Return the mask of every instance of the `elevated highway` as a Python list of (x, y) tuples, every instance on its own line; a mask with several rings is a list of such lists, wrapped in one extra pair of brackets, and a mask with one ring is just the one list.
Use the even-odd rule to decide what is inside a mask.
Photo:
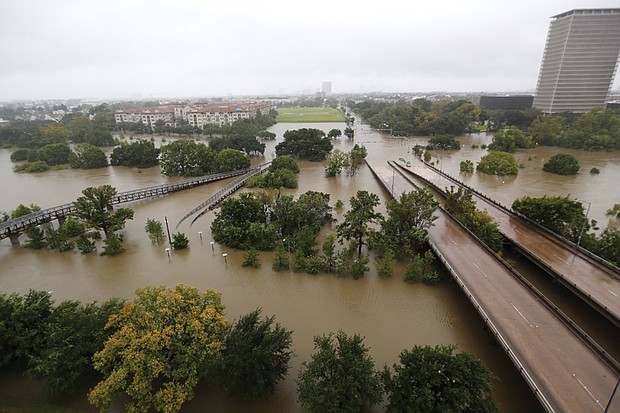
[[(500, 232), (525, 256), (545, 271), (559, 280), (583, 300), (620, 328), (620, 269), (610, 264), (580, 247), (536, 224), (486, 196), (472, 189), (473, 196), (477, 203), (477, 208), (486, 210), (498, 223)], [(445, 190), (451, 186), (469, 188), (465, 184), (429, 165), (420, 161), (414, 161), (410, 167), (394, 163), (397, 167), (416, 176), (445, 196)]]
[[(435, 253), (448, 269), (490, 330), (530, 387), (546, 411), (551, 412), (620, 412), (620, 401), (618, 397), (611, 399), (620, 375), (620, 366), (576, 325), (521, 276), (441, 208), (437, 214), (439, 218), (429, 230), (429, 243)], [(394, 197), (399, 197), (402, 192), (416, 190), (415, 184), (395, 165), (369, 165), (377, 178)]]

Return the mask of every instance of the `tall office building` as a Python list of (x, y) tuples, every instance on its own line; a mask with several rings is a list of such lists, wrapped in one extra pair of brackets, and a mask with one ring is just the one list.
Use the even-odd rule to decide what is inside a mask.
[(322, 93), (325, 95), (323, 96), (328, 96), (332, 94), (332, 82), (330, 81), (323, 81), (322, 84)]
[(547, 38), (533, 105), (544, 113), (575, 112), (587, 112), (596, 107), (603, 107), (608, 98), (617, 68), (620, 51), (620, 9), (581, 9), (566, 12), (552, 17)]

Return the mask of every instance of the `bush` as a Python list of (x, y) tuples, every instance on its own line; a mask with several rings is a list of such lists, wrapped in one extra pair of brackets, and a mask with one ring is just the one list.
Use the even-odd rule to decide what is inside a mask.
[(244, 254), (242, 264), (243, 267), (248, 267), (250, 266), (254, 268), (260, 268), (259, 253), (256, 249), (248, 249)]
[(513, 154), (499, 151), (494, 151), (484, 156), (483, 156), (479, 162), (476, 170), (485, 174), (501, 176), (508, 175), (517, 175), (518, 173), (519, 167)]
[(580, 168), (579, 164), (577, 160), (573, 155), (560, 153), (553, 156), (543, 165), (543, 171), (561, 175), (573, 175), (577, 174)]
[(590, 174), (599, 174), (600, 172), (600, 170), (598, 168), (594, 167), (592, 169), (591, 167)]
[(15, 172), (26, 173), (37, 173), (44, 172), (49, 170), (49, 165), (43, 161), (34, 161), (36, 162), (31, 162), (15, 167)]
[(436, 271), (431, 271), (423, 276), (422, 281), (424, 284), (429, 285), (434, 285), (438, 284), (441, 280), (441, 278), (438, 272)]
[(173, 235), (172, 243), (172, 247), (176, 250), (184, 249), (188, 247), (189, 243), (189, 240), (185, 234), (180, 232)]
[(470, 160), (465, 160), (460, 162), (460, 172), (467, 173), (473, 173), (474, 171), (474, 163)]

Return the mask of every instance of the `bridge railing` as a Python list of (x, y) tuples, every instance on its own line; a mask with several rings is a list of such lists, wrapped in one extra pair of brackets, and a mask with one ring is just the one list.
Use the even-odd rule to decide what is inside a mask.
[[(111, 203), (116, 204), (128, 202), (135, 200), (148, 198), (179, 190), (230, 177), (245, 174), (255, 168), (248, 168), (240, 170), (192, 178), (179, 181), (126, 191), (119, 193), (112, 198)], [(12, 234), (21, 232), (33, 225), (39, 225), (69, 214), (75, 210), (73, 202), (45, 209), (22, 216), (0, 223), (0, 239), (5, 238)]]
[[(612, 271), (612, 276), (618, 279), (620, 272), (620, 268), (605, 260), (588, 250), (576, 244), (572, 241), (552, 231), (527, 217), (522, 214), (511, 209), (481, 192), (452, 176), (423, 161), (426, 166), (448, 179), (470, 190), (480, 197), (493, 204), (507, 213), (520, 219), (533, 226), (549, 239), (559, 245), (563, 244), (569, 246), (596, 263)], [(438, 187), (425, 180), (441, 193), (444, 194), (445, 190)], [(410, 172), (415, 174), (412, 170)]]

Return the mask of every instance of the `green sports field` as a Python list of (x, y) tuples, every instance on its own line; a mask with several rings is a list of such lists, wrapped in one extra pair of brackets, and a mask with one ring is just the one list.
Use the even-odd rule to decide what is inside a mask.
[(345, 118), (339, 110), (332, 108), (278, 108), (277, 122), (282, 123), (311, 122), (344, 122)]

